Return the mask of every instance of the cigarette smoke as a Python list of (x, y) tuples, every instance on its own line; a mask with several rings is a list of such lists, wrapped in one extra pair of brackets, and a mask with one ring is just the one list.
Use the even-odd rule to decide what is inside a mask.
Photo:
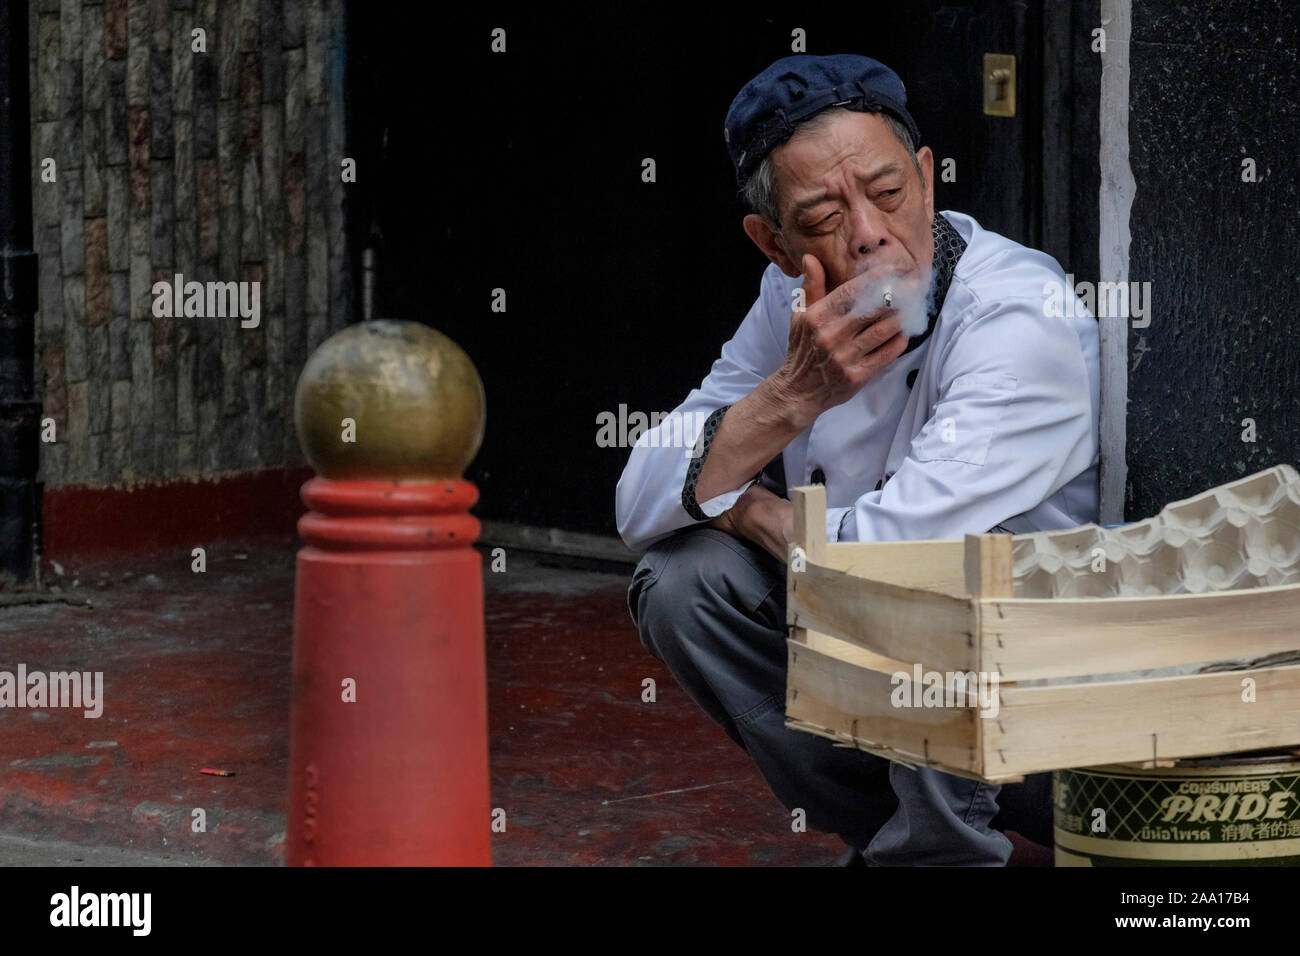
[[(873, 315), (886, 308), (883, 295), (888, 292), (891, 296), (891, 308), (896, 312), (903, 334), (910, 338), (923, 334), (929, 326), (929, 315), (933, 305), (932, 270), (928, 268), (919, 274), (908, 274), (900, 270), (892, 270), (866, 283), (854, 298), (852, 315), (863, 316)], [(859, 275), (869, 271), (865, 265), (859, 271)]]

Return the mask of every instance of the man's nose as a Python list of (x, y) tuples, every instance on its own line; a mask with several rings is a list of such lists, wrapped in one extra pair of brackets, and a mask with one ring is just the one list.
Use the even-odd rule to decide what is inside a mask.
[(851, 242), (855, 258), (867, 256), (886, 245), (885, 217), (870, 203), (862, 203), (852, 210), (853, 232)]

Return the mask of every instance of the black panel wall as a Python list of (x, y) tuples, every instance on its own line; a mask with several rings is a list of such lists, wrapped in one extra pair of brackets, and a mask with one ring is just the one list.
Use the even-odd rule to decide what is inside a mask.
[[(1136, 519), (1156, 512), (1165, 503), (1279, 463), (1300, 464), (1300, 415), (1296, 415), (1300, 368), (1300, 327), (1295, 304), (1300, 296), (1300, 237), (1296, 160), (1300, 152), (1300, 72), (1297, 68), (1300, 10), (1292, 0), (1216, 0), (1194, 4), (1163, 0), (1142, 0), (1133, 4), (1130, 105), (1130, 152), (1136, 191), (1131, 214), (1130, 279), (1151, 282), (1153, 305), (1149, 328), (1130, 330), (1127, 518)], [(1254, 159), (1257, 182), (1243, 182), (1243, 159)], [(1256, 442), (1242, 441), (1245, 418), (1255, 421)]]

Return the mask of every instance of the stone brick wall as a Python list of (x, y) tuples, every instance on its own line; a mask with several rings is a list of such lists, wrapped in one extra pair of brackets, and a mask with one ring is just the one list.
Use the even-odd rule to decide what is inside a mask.
[[(48, 486), (104, 484), (254, 470), (302, 462), (292, 424), (293, 389), (305, 358), (326, 337), (353, 318), (340, 165), (344, 153), (344, 0), (30, 0), (35, 243), (40, 259), (40, 311), (37, 321), (37, 356), (43, 413), (57, 422), (57, 443), (42, 445), (41, 478)], [(189, 281), (260, 281), (261, 315), (257, 328), (243, 328), (238, 318), (154, 317), (152, 285), (179, 272)], [(56, 182), (42, 181), (42, 160), (55, 158)], [(205, 30), (206, 52), (192, 51), (194, 29)]]

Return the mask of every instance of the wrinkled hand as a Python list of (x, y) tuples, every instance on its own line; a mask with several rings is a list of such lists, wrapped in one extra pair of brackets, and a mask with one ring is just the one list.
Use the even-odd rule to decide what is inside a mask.
[(792, 313), (786, 359), (775, 376), (782, 399), (796, 410), (795, 414), (805, 426), (826, 410), (850, 399), (888, 364), (903, 353), (909, 340), (901, 331), (896, 311), (882, 305), (870, 314), (855, 314), (855, 300), (879, 278), (866, 271), (826, 294), (824, 270), (816, 257), (810, 254), (803, 258), (805, 309)]
[(790, 544), (793, 538), (793, 504), (770, 491), (756, 480), (740, 497), (732, 508), (710, 521), (709, 525), (741, 539), (754, 542), (783, 562), (787, 561)]

